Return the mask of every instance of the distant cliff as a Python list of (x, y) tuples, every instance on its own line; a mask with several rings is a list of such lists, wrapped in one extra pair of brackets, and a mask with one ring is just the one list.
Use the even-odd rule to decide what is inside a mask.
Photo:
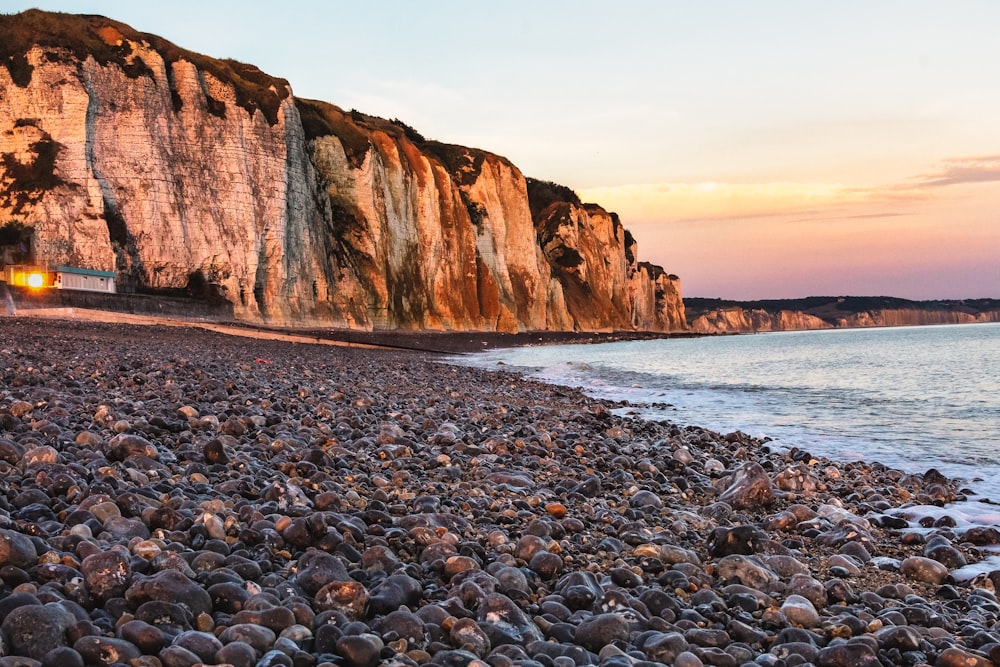
[(741, 333), (842, 328), (1000, 322), (1000, 300), (990, 299), (915, 301), (889, 297), (812, 297), (804, 299), (740, 302), (698, 298), (684, 299), (691, 331), (697, 333)]
[(184, 292), (229, 301), (238, 318), (284, 324), (455, 330), (679, 330), (687, 328), (678, 278), (637, 259), (636, 243), (614, 214), (578, 200), (571, 190), (526, 178), (506, 159), (480, 150), (428, 141), (407, 125), (293, 96), (288, 81), (268, 76), (251, 65), (208, 58), (103, 17), (54, 14), (33, 10), (0, 19), (0, 223), (29, 229), (31, 254), (38, 263), (115, 271), (124, 289)]

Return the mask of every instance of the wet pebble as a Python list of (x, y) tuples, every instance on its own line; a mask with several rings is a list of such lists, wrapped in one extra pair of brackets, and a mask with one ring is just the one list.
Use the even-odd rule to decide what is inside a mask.
[(770, 504), (774, 498), (774, 489), (770, 478), (762, 467), (757, 462), (748, 462), (739, 468), (733, 476), (729, 487), (719, 496), (719, 500), (739, 509), (761, 508)]
[(942, 584), (948, 575), (948, 569), (943, 563), (921, 556), (911, 556), (901, 561), (899, 568), (900, 574), (909, 579), (920, 582), (934, 584)]

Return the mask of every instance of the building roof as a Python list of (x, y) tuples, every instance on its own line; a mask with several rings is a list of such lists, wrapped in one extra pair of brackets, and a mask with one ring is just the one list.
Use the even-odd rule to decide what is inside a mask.
[(93, 276), (97, 277), (112, 278), (116, 275), (114, 272), (110, 272), (83, 268), (63, 266), (57, 266), (55, 271), (62, 273), (67, 273), (79, 275)]

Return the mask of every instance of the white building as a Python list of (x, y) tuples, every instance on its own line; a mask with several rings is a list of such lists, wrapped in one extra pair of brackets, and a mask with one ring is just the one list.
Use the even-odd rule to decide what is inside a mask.
[(58, 266), (54, 273), (53, 286), (58, 289), (66, 289), (112, 293), (116, 293), (115, 280), (115, 273), (111, 272), (63, 266)]

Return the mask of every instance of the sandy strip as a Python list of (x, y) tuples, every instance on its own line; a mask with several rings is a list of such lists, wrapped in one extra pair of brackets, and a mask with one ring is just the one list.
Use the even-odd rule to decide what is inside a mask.
[(189, 320), (173, 319), (165, 317), (76, 308), (19, 309), (13, 317), (32, 317), (54, 319), (63, 319), (141, 325), (155, 325), (196, 328), (233, 336), (307, 344), (370, 349), (384, 349), (384, 346), (327, 339), (314, 336), (301, 335), (262, 330), (241, 326), (228, 326), (222, 324)]

